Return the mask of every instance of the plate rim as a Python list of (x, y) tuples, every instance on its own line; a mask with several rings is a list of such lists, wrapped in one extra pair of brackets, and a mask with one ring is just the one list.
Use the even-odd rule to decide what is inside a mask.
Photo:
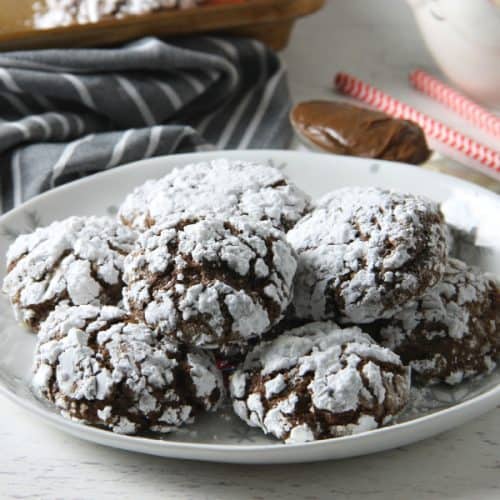
[[(484, 195), (500, 203), (500, 195), (486, 188), (465, 180), (444, 173), (431, 170), (425, 170), (418, 166), (400, 162), (395, 162), (386, 160), (372, 159), (343, 155), (335, 155), (326, 153), (277, 149), (236, 150), (222, 150), (166, 155), (148, 158), (132, 162), (107, 170), (88, 175), (83, 178), (66, 183), (39, 194), (6, 212), (0, 216), (0, 224), (20, 211), (27, 208), (34, 204), (77, 186), (82, 186), (97, 179), (116, 175), (122, 172), (131, 171), (145, 163), (154, 163), (166, 160), (170, 162), (174, 158), (179, 160), (179, 168), (188, 165), (184, 160), (194, 159), (199, 158), (202, 161), (217, 158), (244, 156), (274, 155), (304, 157), (316, 156), (330, 159), (334, 157), (349, 163), (369, 163), (412, 171), (414, 173), (419, 172), (423, 175), (449, 182)], [(232, 158), (247, 161), (256, 161), (250, 159), (240, 158)], [(144, 182), (149, 179), (145, 177)]]
[[(389, 433), (394, 429), (403, 430), (407, 427), (424, 426), (435, 420), (441, 420), (443, 415), (459, 413), (464, 409), (475, 408), (481, 403), (487, 403), (478, 411), (479, 415), (489, 410), (483, 410), (487, 406), (491, 409), (500, 402), (500, 383), (484, 392), (478, 395), (444, 409), (403, 422), (396, 423), (383, 427), (358, 433), (352, 435), (300, 443), (281, 443), (253, 445), (229, 444), (215, 444), (191, 442), (173, 441), (166, 439), (153, 439), (143, 436), (122, 434), (116, 433), (80, 422), (73, 421), (65, 418), (61, 415), (44, 408), (41, 401), (37, 404), (19, 396), (5, 387), (0, 378), (0, 393), (23, 408), (34, 412), (48, 423), (59, 428), (61, 424), (68, 428), (84, 432), (97, 437), (102, 436), (106, 440), (132, 442), (139, 444), (153, 444), (159, 447), (177, 447), (185, 449), (197, 448), (205, 451), (230, 452), (259, 452), (272, 450), (299, 449), (316, 447), (327, 448), (334, 443), (347, 443), (368, 436), (378, 436)], [(455, 428), (453, 424), (449, 429)], [(436, 433), (443, 432), (439, 429)]]
[[(325, 450), (343, 446), (350, 442), (364, 440), (368, 436), (383, 439), (384, 435), (397, 432), (404, 433), (406, 428), (410, 427), (417, 432), (419, 428), (425, 427), (435, 421), (445, 421), (445, 425), (438, 426), (436, 432), (426, 434), (426, 438), (436, 434), (456, 427), (456, 423), (446, 425), (446, 420), (453, 416), (463, 415), (463, 422), (490, 410), (500, 403), (500, 383), (482, 393), (454, 405), (411, 420), (352, 435), (303, 443), (280, 443), (247, 445), (241, 444), (222, 444), (170, 441), (166, 439), (153, 439), (146, 437), (119, 434), (70, 420), (43, 407), (42, 402), (37, 403), (22, 397), (9, 389), (0, 378), (0, 393), (19, 406), (40, 417), (48, 424), (83, 439), (124, 449), (146, 452), (146, 448), (152, 448), (148, 453), (157, 454), (171, 450), (175, 454), (175, 450), (222, 453), (229, 454), (227, 461), (235, 462), (235, 454), (250, 454), (249, 460), (259, 454), (263, 454), (260, 461), (266, 463), (265, 454), (272, 452), (274, 463), (277, 454), (285, 450), (309, 450), (313, 448)], [(132, 162), (110, 170), (93, 174), (57, 187), (34, 197), (0, 216), (0, 224), (8, 222), (10, 218), (40, 202), (76, 188), (97, 182), (101, 178), (126, 174), (149, 163), (157, 163), (167, 160), (167, 167), (177, 162), (179, 167), (194, 162), (224, 157), (246, 161), (256, 161), (259, 156), (307, 158), (314, 157), (315, 162), (324, 157), (331, 161), (332, 155), (323, 153), (270, 149), (261, 150), (232, 150), (189, 153), (155, 157)], [(367, 166), (371, 164), (387, 165), (402, 169), (399, 175), (404, 175), (404, 170), (420, 171), (424, 177), (445, 181), (451, 184), (488, 197), (500, 203), (500, 195), (473, 183), (438, 172), (421, 169), (417, 166), (386, 161), (337, 155), (341, 160), (352, 164), (356, 169), (356, 164)], [(184, 456), (182, 458), (198, 458), (194, 456)], [(222, 457), (217, 457), (216, 461), (223, 461)], [(197, 459), (210, 460), (204, 456)], [(286, 459), (275, 462), (285, 463)], [(146, 176), (144, 180), (155, 178)], [(377, 449), (387, 449), (380, 445)], [(243, 457), (239, 462), (245, 462)]]

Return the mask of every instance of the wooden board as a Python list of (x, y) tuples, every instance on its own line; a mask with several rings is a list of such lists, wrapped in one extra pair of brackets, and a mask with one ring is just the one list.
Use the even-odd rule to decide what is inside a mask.
[(33, 14), (33, 0), (2, 0), (0, 12), (0, 50), (14, 50), (59, 47), (77, 47), (110, 45), (148, 35), (157, 36), (180, 35), (198, 33), (217, 32), (257, 38), (278, 51), (286, 46), (294, 21), (321, 8), (325, 0), (252, 0), (241, 4), (227, 5), (210, 5), (184, 10), (170, 10), (143, 15), (102, 21), (98, 23), (57, 28), (48, 30), (40, 30), (33, 27), (31, 21)]

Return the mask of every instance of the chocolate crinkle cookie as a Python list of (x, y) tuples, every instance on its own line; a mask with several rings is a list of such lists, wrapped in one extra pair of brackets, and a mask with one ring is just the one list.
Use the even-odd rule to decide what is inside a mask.
[(32, 233), (19, 236), (7, 251), (7, 274), (3, 283), (3, 291), (8, 295), (17, 319), (23, 322), (36, 332), (40, 324), (59, 303), (65, 303), (71, 305), (115, 305), (120, 301), (123, 286), (122, 275), (124, 257), (133, 249), (136, 238), (135, 233), (128, 228), (107, 217), (71, 217), (64, 220), (54, 222), (47, 227), (39, 228)]
[(270, 220), (278, 229), (288, 230), (309, 210), (309, 197), (286, 179), (281, 171), (273, 167), (240, 161), (230, 161), (223, 158), (212, 161), (188, 165), (174, 170), (160, 180), (151, 180), (136, 189), (126, 198), (119, 211), (119, 215), (125, 224), (142, 231), (158, 223), (173, 215), (186, 218), (199, 217), (227, 217), (245, 215), (257, 220)]
[(241, 344), (245, 345), (251, 339), (260, 336), (280, 320), (291, 301), (296, 264), (296, 258), (283, 233), (267, 222), (256, 222), (247, 218), (234, 218), (226, 221), (217, 219), (190, 221), (174, 220), (154, 227), (140, 236), (137, 249), (126, 258), (124, 276), (127, 286), (124, 290), (124, 303), (128, 310), (158, 332), (192, 346), (229, 351)]
[(457, 384), (474, 375), (491, 372), (496, 366), (495, 361), (500, 353), (500, 292), (497, 284), (486, 275), (456, 259), (450, 259), (443, 280), (424, 294), (420, 299), (411, 302), (391, 319), (374, 326), (374, 335), (383, 345), (392, 349), (401, 356), (402, 360), (411, 366), (413, 376), (418, 382), (431, 383), (444, 382), (451, 385)]
[(406, 302), (421, 295), (442, 278), (447, 258), (447, 248), (443, 218), (436, 204), (422, 197), (375, 188), (360, 188), (339, 189), (321, 198), (313, 212), (303, 218), (286, 236), (299, 256), (295, 292), (294, 306), (296, 317), (316, 320), (334, 319), (343, 324), (367, 323), (380, 318), (390, 317)]
[(379, 346), (357, 327), (342, 329), (332, 322), (317, 322), (286, 332), (273, 341), (262, 343), (250, 352), (242, 366), (230, 377), (230, 392), (236, 414), (251, 426), (257, 427), (288, 443), (295, 443), (342, 436), (370, 430), (389, 423), (405, 406), (409, 397), (409, 373), (397, 355), (388, 349)]
[(121, 433), (132, 434), (145, 431), (168, 432), (192, 420), (199, 412), (215, 409), (223, 396), (222, 381), (211, 359), (205, 353), (184, 351), (176, 344), (164, 338), (160, 339), (145, 325), (132, 321), (123, 310), (110, 306), (98, 307), (88, 306), (61, 306), (51, 313), (40, 329), (35, 356), (33, 386), (37, 395), (54, 403), (64, 416)]

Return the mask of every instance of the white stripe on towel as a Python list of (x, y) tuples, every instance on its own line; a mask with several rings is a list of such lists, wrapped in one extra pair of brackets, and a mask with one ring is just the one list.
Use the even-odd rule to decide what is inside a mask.
[(39, 115), (34, 115), (29, 118), (29, 119), (34, 121), (40, 125), (43, 128), (44, 132), (44, 139), (48, 139), (50, 136), (52, 131), (49, 123)]
[(66, 166), (68, 162), (71, 158), (78, 146), (93, 139), (95, 136), (95, 134), (91, 134), (84, 137), (71, 142), (65, 147), (58, 160), (53, 167), (52, 175), (50, 184), (53, 189), (56, 179), (60, 176)]
[(252, 45), (257, 53), (260, 71), (259, 78), (257, 82), (246, 94), (241, 100), (230, 119), (224, 128), (219, 138), (217, 145), (220, 149), (224, 149), (229, 141), (234, 131), (238, 124), (240, 119), (247, 107), (249, 102), (255, 93), (261, 90), (261, 86), (264, 81), (266, 76), (265, 57), (263, 46), (257, 43), (253, 43)]
[(189, 74), (185, 73), (177, 72), (177, 76), (185, 80), (193, 89), (197, 94), (201, 94), (205, 90), (205, 86), (195, 77)]
[(269, 81), (267, 85), (258, 108), (239, 144), (238, 149), (242, 149), (246, 148), (252, 139), (258, 126), (260, 123), (274, 94), (276, 88), (284, 73), (284, 68), (282, 67)]
[(111, 157), (108, 163), (105, 167), (107, 169), (115, 166), (119, 163), (122, 158), (126, 148), (127, 142), (130, 137), (134, 132), (134, 129), (128, 129), (123, 133), (121, 137), (115, 145), (113, 149)]
[(182, 107), (182, 101), (180, 97), (173, 87), (165, 82), (158, 80), (153, 80), (154, 82), (160, 89), (171, 103), (175, 111)]
[(30, 131), (23, 122), (19, 121), (15, 121), (11, 122), (4, 122), (0, 124), (0, 129), (3, 127), (12, 127), (18, 130), (22, 133), (24, 139), (27, 140), (31, 137)]
[(160, 141), (162, 130), (162, 126), (156, 126), (151, 129), (149, 138), (149, 142), (145, 153), (144, 154), (144, 158), (148, 158), (152, 156), (155, 152), (158, 147)]
[(133, 102), (134, 102), (142, 116), (145, 122), (149, 126), (153, 126), (156, 121), (150, 109), (147, 104), (133, 84), (125, 78), (121, 76), (116, 76), (116, 78), (119, 83)]
[(64, 78), (71, 83), (77, 92), (81, 99), (84, 104), (88, 107), (92, 109), (96, 109), (96, 106), (89, 91), (83, 82), (78, 78), (73, 75), (67, 73), (60, 75)]
[(5, 86), (8, 90), (12, 92), (21, 93), (23, 92), (19, 86), (17, 84), (10, 73), (4, 68), (0, 68), (0, 80), (2, 80)]
[(67, 118), (62, 114), (54, 112), (50, 112), (47, 116), (52, 116), (61, 124), (62, 130), (62, 136), (65, 137), (67, 136), (70, 130), (70, 124)]
[(18, 148), (13, 154), (11, 167), (13, 187), (13, 205), (16, 206), (20, 205), (22, 202), (22, 183), (21, 172), (20, 155), (20, 151)]
[(4, 92), (0, 92), (0, 95), (8, 101), (18, 112), (24, 116), (28, 116), (32, 113), (31, 112), (28, 108), (22, 101), (19, 97), (10, 93)]

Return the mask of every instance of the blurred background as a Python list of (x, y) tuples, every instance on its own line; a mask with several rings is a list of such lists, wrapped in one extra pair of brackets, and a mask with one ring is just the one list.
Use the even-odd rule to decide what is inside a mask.
[[(422, 68), (431, 74), (450, 83), (449, 75), (444, 74), (440, 65), (427, 46), (414, 14), (422, 8), (421, 23), (430, 23), (436, 21), (436, 25), (423, 24), (424, 28), (433, 29), (441, 45), (436, 54), (443, 62), (458, 57), (458, 67), (472, 82), (462, 82), (474, 85), (489, 80), (489, 89), (494, 89), (495, 96), (488, 95), (490, 102), (482, 103), (493, 111), (492, 100), (499, 99), (500, 87), (500, 7), (493, 0), (419, 0), (415, 1), (381, 0), (374, 2), (363, 0), (327, 0), (322, 11), (297, 22), (288, 47), (282, 52), (288, 67), (289, 80), (293, 101), (334, 98), (332, 83), (335, 73), (342, 71), (350, 73), (456, 129), (493, 148), (498, 149), (498, 139), (482, 131), (447, 108), (412, 88), (408, 81), (408, 73), (417, 68)], [(435, 162), (435, 168), (468, 176), (470, 171), (456, 162), (440, 159)], [(453, 36), (472, 47), (470, 64), (464, 47), (455, 48)], [(486, 180), (488, 187), (498, 189), (497, 183)], [(463, 92), (467, 89), (452, 82), (455, 87)], [(473, 64), (482, 64), (479, 68), (471, 67)], [(336, 95), (336, 100), (344, 97)], [(415, 4), (415, 11), (410, 5)], [(480, 96), (472, 96), (478, 100)]]

